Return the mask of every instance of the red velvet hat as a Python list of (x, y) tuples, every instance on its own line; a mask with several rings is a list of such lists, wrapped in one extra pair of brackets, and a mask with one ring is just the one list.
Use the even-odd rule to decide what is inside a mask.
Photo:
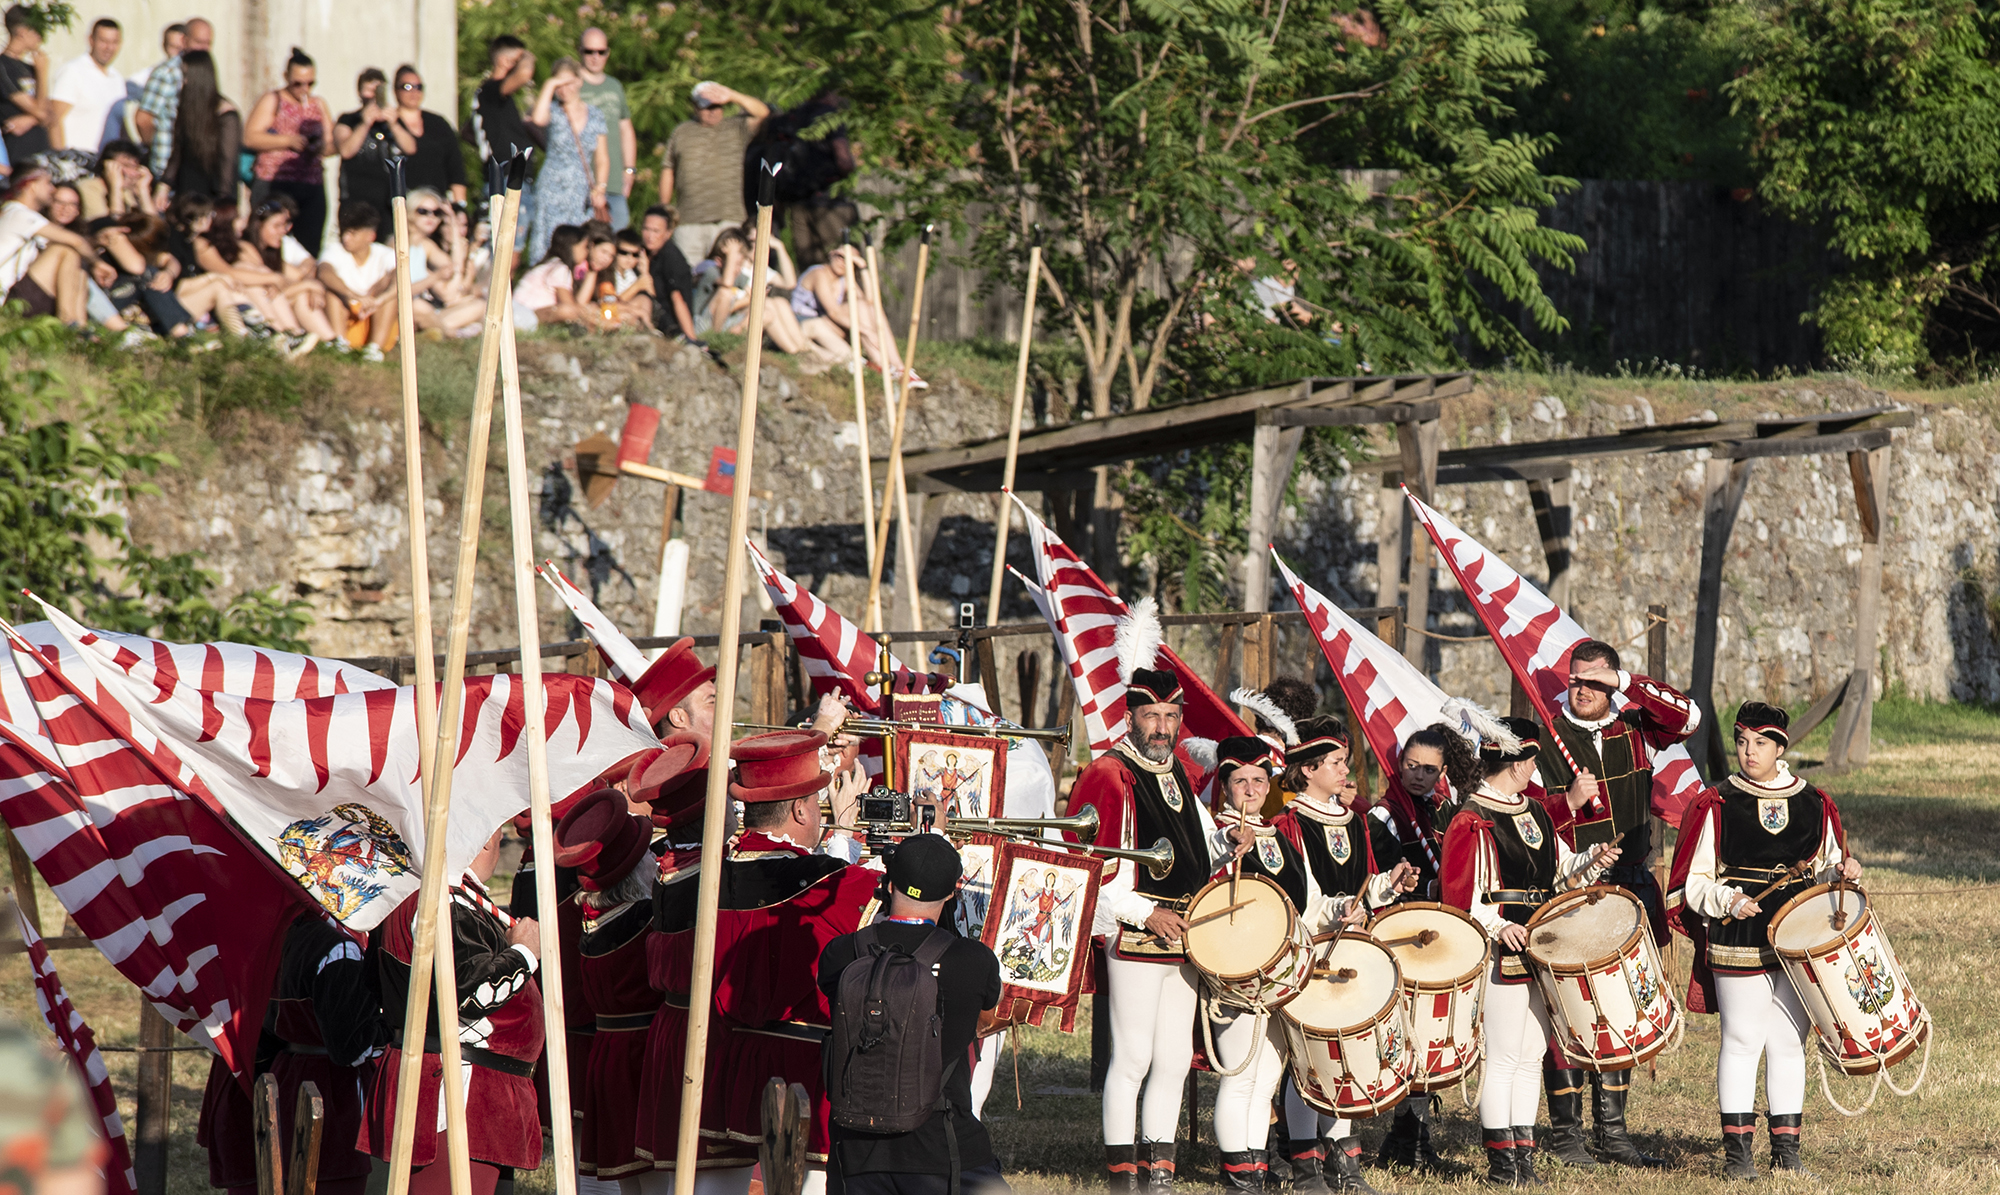
[(809, 730), (783, 730), (752, 736), (735, 743), (731, 753), (737, 767), (736, 780), (729, 786), (732, 796), (747, 803), (786, 801), (816, 793), (827, 786), (833, 777), (820, 766), (820, 749), (829, 741), (823, 733)]
[(636, 763), (629, 776), (633, 799), (652, 805), (652, 822), (663, 829), (672, 829), (699, 820), (703, 807), (708, 770), (709, 739), (683, 731), (667, 736), (664, 749), (648, 753)]
[(561, 819), (555, 830), (557, 865), (576, 868), (586, 889), (595, 890), (623, 879), (646, 854), (651, 835), (648, 818), (628, 812), (625, 796), (616, 790), (604, 787), (587, 795)]
[(668, 712), (702, 684), (715, 680), (715, 669), (702, 663), (695, 654), (693, 638), (682, 638), (669, 647), (630, 687), (646, 711), (649, 722), (656, 726), (665, 721)]

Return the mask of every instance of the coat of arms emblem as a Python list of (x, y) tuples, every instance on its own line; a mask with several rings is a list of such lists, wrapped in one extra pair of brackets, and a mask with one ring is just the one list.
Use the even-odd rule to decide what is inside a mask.
[(1758, 803), (1759, 825), (1769, 833), (1776, 834), (1784, 830), (1789, 825), (1789, 800), (1785, 798), (1760, 798)]
[(1256, 848), (1259, 860), (1266, 870), (1274, 874), (1282, 871), (1284, 867), (1284, 859), (1281, 847), (1275, 835), (1260, 835), (1256, 840)]
[(295, 820), (277, 836), (280, 864), (332, 915), (345, 921), (388, 887), (376, 879), (408, 874), (414, 867), (413, 853), (386, 819), (359, 803), (343, 803), (320, 817)]
[(1545, 839), (1541, 825), (1530, 811), (1513, 815), (1513, 821), (1519, 836), (1524, 844), (1532, 850), (1541, 848)]
[(1352, 856), (1352, 846), (1345, 827), (1327, 826), (1325, 831), (1326, 840), (1330, 855), (1335, 862), (1345, 864)]

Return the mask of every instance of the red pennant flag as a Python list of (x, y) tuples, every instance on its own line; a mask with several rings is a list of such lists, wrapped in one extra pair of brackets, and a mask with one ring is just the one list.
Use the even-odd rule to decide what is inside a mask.
[(104, 1168), (107, 1195), (130, 1195), (137, 1190), (129, 1148), (108, 1071), (95, 1043), (93, 1032), (74, 1007), (56, 971), (44, 942), (17, 904), (17, 919), (33, 974), (38, 1006), (48, 1026), (82, 1076), (99, 1119), (107, 1150)]

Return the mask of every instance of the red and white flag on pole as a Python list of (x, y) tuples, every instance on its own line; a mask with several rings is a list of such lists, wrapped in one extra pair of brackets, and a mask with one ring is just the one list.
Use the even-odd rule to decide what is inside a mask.
[[(370, 930), (419, 886), (425, 821), (417, 775), (419, 753), (413, 686), (283, 701), (166, 685), (150, 660), (103, 638), (43, 604), (67, 644), (47, 665), (52, 675), (185, 792), (214, 799), (240, 830), (337, 919), (353, 929)], [(522, 687), (512, 675), (467, 677), (446, 853), (447, 875), (461, 875), (494, 831), (529, 805)], [(644, 750), (659, 746), (629, 690), (609, 682), (564, 674), (545, 676), (546, 728), (551, 773), (585, 783)]]
[(604, 658), (614, 679), (629, 687), (645, 673), (648, 665), (644, 655), (589, 598), (565, 576), (552, 560), (547, 560), (536, 570), (571, 611)]
[[(1503, 560), (1405, 489), (1417, 521), (1425, 527), (1470, 603), (1547, 726), (1565, 703), (1571, 649), (1591, 637), (1576, 621)], [(1685, 746), (1678, 743), (1653, 751), (1653, 805), (1670, 823), (1678, 825), (1680, 812), (1704, 785)]]
[[(1016, 496), (1010, 495), (1027, 520), (1038, 576), (1038, 590), (1030, 588), (1052, 628), (1076, 690), (1092, 758), (1107, 751), (1126, 735), (1125, 682), (1120, 670), (1118, 631), (1133, 612), (1071, 549)], [(1253, 732), (1168, 646), (1159, 646), (1157, 661), (1175, 672), (1183, 687), (1183, 736), (1215, 740)]]
[(137, 1189), (129, 1148), (108, 1072), (89, 1026), (75, 1009), (52, 962), (46, 945), (17, 903), (17, 920), (33, 975), (37, 1003), (45, 1021), (85, 1081), (107, 1148), (104, 1170), (108, 1195), (131, 1195)]
[(909, 671), (891, 650), (884, 667), (881, 647), (858, 626), (774, 567), (757, 546), (746, 538), (749, 558), (799, 656), (816, 695), (834, 691), (847, 696), (856, 709), (887, 718), (890, 711), (882, 707), (879, 688), (869, 686), (864, 679), (868, 673), (880, 669), (899, 676)]

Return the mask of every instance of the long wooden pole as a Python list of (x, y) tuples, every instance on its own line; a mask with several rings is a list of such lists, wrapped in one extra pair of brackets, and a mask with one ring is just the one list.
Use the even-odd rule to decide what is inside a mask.
[[(523, 695), (530, 798), (531, 835), (536, 859), (551, 861), (534, 869), (537, 909), (541, 916), (539, 984), (543, 999), (548, 1084), (551, 1110), (560, 1111), (572, 1108), (569, 1084), (556, 877), (545, 720), (545, 693), (541, 664), (534, 544), (535, 507), (529, 500), (520, 378), (509, 293), (501, 326), (501, 384), (512, 535), (514, 587), (521, 655), (517, 677)], [(576, 1195), (576, 1177), (572, 1117), (551, 1113), (557, 1195)]]
[[(1006, 564), (1006, 554), (1012, 513), (1010, 496), (1014, 485), (1020, 432), (1035, 321), (1041, 257), (1039, 237), (1030, 250), (1026, 293), (1004, 468), (1002, 492), (996, 496), (996, 542), (986, 614), (987, 625), (998, 625), (1002, 585)], [(988, 694), (989, 701), (994, 700), (996, 695)]]
[[(727, 792), (730, 733), (736, 700), (741, 614), (747, 558), (745, 547), (748, 526), (766, 288), (753, 285), (746, 334), (746, 353), (740, 402), (736, 465), (720, 621), (715, 704), (704, 816), (680, 1118), (675, 1159), (674, 1195), (692, 1195), (697, 1174), (698, 1141), (713, 983), (716, 928)], [(760, 176), (752, 278), (762, 278), (769, 259), (776, 171), (766, 162)]]
[[(856, 412), (865, 550), (871, 562), (875, 558), (877, 542), (870, 447), (869, 420), (866, 401), (865, 372), (860, 335), (860, 311), (865, 309), (866, 300), (856, 259), (851, 242), (844, 242), (841, 249), (847, 272), (847, 300), (852, 377)], [(870, 610), (863, 616), (872, 619), (877, 612)]]
[[(434, 978), (450, 995), (438, 1002), (439, 1037), (448, 1125), (455, 1118), (463, 1132), (464, 1104), (461, 1088), (455, 976), (451, 935), (438, 933), (439, 912), (447, 905), (452, 878), (443, 874), (448, 813), (464, 693), (464, 677), (495, 384), (498, 368), (501, 321), (506, 318), (514, 239), (526, 166), (525, 155), (511, 164), (494, 237), (491, 279), (467, 449), (458, 556), (435, 749), (431, 764), (422, 878), (417, 909), (390, 1160), (389, 1195), (407, 1195), (417, 1126), (416, 1117), (430, 985)], [(469, 1163), (462, 1184), (455, 1160), (451, 1175), (454, 1195), (470, 1192)]]
[[(885, 420), (885, 427), (893, 427), (896, 409), (895, 382), (888, 358), (894, 354), (894, 340), (882, 301), (880, 281), (882, 276), (873, 237), (863, 233), (868, 272), (868, 296), (872, 318), (884, 349), (885, 361), (881, 372)], [(865, 610), (866, 626), (870, 634), (887, 630), (877, 585), (871, 581)], [(885, 478), (881, 501), (885, 510), (893, 500), (897, 477), (892, 464)], [(874, 515), (871, 508), (868, 539), (871, 568), (878, 555), (875, 545), (882, 542), (873, 525)]]
[[(917, 592), (917, 566), (913, 531), (909, 514), (907, 488), (902, 459), (902, 444), (910, 399), (909, 378), (914, 372), (914, 349), (920, 324), (924, 287), (929, 258), (932, 229), (926, 226), (920, 243), (906, 348), (897, 390), (901, 400), (896, 404), (888, 461), (890, 479), (897, 501), (895, 515), (899, 523), (898, 554), (902, 559), (905, 587), (908, 591), (908, 616), (912, 630), (921, 626), (920, 598)], [(891, 513), (886, 500), (878, 521), (876, 553), (871, 562), (870, 605), (878, 601)]]

